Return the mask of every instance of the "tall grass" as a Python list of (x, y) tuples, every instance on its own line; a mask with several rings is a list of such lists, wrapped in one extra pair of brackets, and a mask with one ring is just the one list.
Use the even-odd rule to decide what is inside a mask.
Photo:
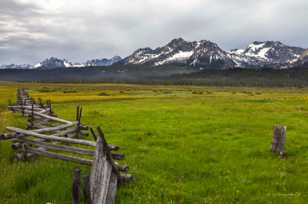
[[(285, 88), (247, 88), (175, 86), (151, 86), (90, 84), (86, 85), (71, 85), (47, 84), (52, 91), (40, 91), (42, 84), (21, 84), (30, 88), (33, 96), (45, 99), (53, 99), (55, 112), (62, 117), (74, 120), (76, 104), (83, 104), (84, 110), (83, 123), (103, 127), (108, 141), (123, 147), (121, 151), (126, 155), (125, 163), (129, 165), (130, 171), (136, 178), (135, 182), (119, 188), (116, 200), (121, 203), (306, 203), (308, 187), (308, 145), (307, 138), (308, 94), (307, 89)], [(13, 154), (8, 143), (0, 143), (0, 193), (1, 203), (71, 203), (70, 191), (72, 170), (76, 165), (64, 162), (42, 158), (34, 162), (16, 162), (11, 159)], [(284, 161), (272, 155), (270, 151), (272, 128), (275, 123), (288, 125), (286, 149), (289, 156)], [(6, 121), (0, 123), (1, 131), (7, 125), (24, 125), (22, 118), (16, 121), (12, 114), (2, 109), (0, 113), (5, 115)], [(6, 88), (12, 92), (19, 84), (13, 84), (8, 87), (4, 85), (0, 86), (1, 104), (5, 104), (8, 98), (15, 97), (10, 93), (5, 93)], [(71, 87), (78, 92), (62, 92)], [(84, 167), (82, 171), (85, 175), (90, 170)], [(109, 95), (99, 95), (103, 92)]]

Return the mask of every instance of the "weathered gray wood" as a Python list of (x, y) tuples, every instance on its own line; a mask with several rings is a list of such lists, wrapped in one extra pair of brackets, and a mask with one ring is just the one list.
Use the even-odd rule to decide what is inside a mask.
[(33, 148), (27, 147), (27, 152), (33, 153), (38, 155), (61, 160), (74, 162), (77, 163), (87, 165), (92, 165), (92, 162), (94, 161), (87, 159), (74, 157), (72, 156), (68, 156), (56, 153), (50, 152), (36, 148)]
[[(35, 115), (40, 116), (47, 119), (59, 122), (70, 124), (72, 124), (72, 122), (67, 120), (62, 119), (48, 115), (37, 112), (34, 112)], [(25, 110), (25, 113), (31, 113), (31, 111)]]
[[(27, 130), (25, 130), (18, 128), (11, 127), (7, 127), (6, 129), (14, 132), (23, 134), (24, 135), (19, 137), (23, 137), (27, 135), (30, 136), (32, 136), (43, 139), (56, 141), (65, 142), (76, 144), (86, 145), (89, 146), (96, 147), (96, 143), (92, 142), (92, 141), (76, 139), (68, 138), (53, 136), (46, 135), (42, 134)], [(18, 138), (17, 136), (16, 138)]]
[(118, 178), (116, 174), (112, 173), (111, 176), (109, 183), (108, 191), (107, 196), (106, 204), (114, 204), (116, 200), (117, 187), (118, 183)]
[[(106, 148), (104, 145), (103, 139), (100, 136), (97, 141), (97, 144), (95, 158), (91, 169), (90, 182), (90, 187), (91, 199), (93, 203), (98, 204), (110, 204), (114, 203), (115, 198), (112, 197), (115, 196), (117, 183), (117, 179), (114, 179), (113, 170), (113, 169), (112, 165), (108, 162), (106, 152)], [(113, 189), (108, 189), (111, 188)]]
[(90, 180), (89, 176), (85, 176), (83, 180), (84, 180), (84, 184), (83, 191), (84, 196), (85, 204), (93, 204), (91, 199), (90, 186)]
[(102, 131), (101, 127), (97, 127), (97, 131), (99, 136), (99, 138), (101, 138), (104, 148), (104, 149), (106, 156), (107, 161), (111, 164), (114, 174), (115, 172), (117, 175), (121, 175), (120, 174), (117, 168), (115, 167), (114, 162), (112, 158), (111, 150), (110, 147), (107, 142), (105, 138), (105, 136), (103, 130)]
[(285, 152), (284, 147), (286, 140), (286, 128), (288, 127), (281, 125), (275, 125), (273, 129), (272, 147), (272, 152), (275, 153), (280, 153), (278, 154), (283, 155)]
[(38, 111), (38, 113), (45, 114), (49, 112), (51, 110), (47, 109), (43, 109), (45, 110)]
[[(18, 110), (25, 109), (30, 110), (33, 108), (30, 106), (8, 106), (8, 108)], [(37, 112), (42, 111), (45, 109), (42, 109), (36, 106), (33, 107), (34, 111), (39, 111)]]
[(47, 128), (49, 127), (40, 123), (34, 122), (33, 127), (33, 129), (40, 129)]
[(31, 131), (39, 133), (46, 132), (57, 131), (65, 129), (73, 126), (77, 124), (77, 122), (73, 122), (70, 124), (65, 124), (54, 127), (48, 127), (40, 129), (33, 130)]
[(69, 134), (74, 133), (75, 136), (77, 129), (77, 127), (72, 127), (72, 128), (61, 131), (56, 132), (58, 133), (53, 134), (53, 136), (64, 136)]
[(80, 183), (81, 185), (80, 178), (80, 172), (81, 172), (79, 168), (75, 168), (77, 169), (74, 169), (73, 173), (73, 177), (72, 192), (72, 204), (80, 204)]
[[(56, 144), (48, 143), (41, 141), (36, 141), (25, 138), (20, 138), (19, 140), (25, 144), (34, 145), (45, 148), (47, 150), (55, 150), (62, 151), (79, 154), (93, 156), (95, 155), (95, 151), (87, 149), (83, 149), (78, 147), (69, 146)], [(20, 147), (20, 142), (19, 144), (18, 142), (19, 146), (17, 147)]]
[[(22, 108), (22, 107), (27, 109), (31, 109), (32, 103), (29, 105), (23, 105), (25, 106), (19, 105), (10, 105), (7, 107), (16, 108)], [(38, 110), (44, 110), (35, 104), (33, 104), (34, 108)]]
[[(22, 89), (18, 91), (18, 103), (21, 107), (15, 107), (17, 111), (21, 111), (25, 116), (29, 117), (29, 126), (33, 131), (10, 127), (6, 129), (17, 134), (13, 136), (17, 149), (19, 141), (22, 147), (18, 150), (22, 157), (37, 155), (68, 161), (76, 162), (81, 164), (92, 165), (90, 178), (85, 181), (86, 188), (84, 189), (85, 201), (88, 204), (115, 203), (115, 198), (118, 182), (122, 183), (133, 179), (130, 175), (121, 176), (119, 172), (128, 172), (128, 165), (118, 165), (113, 159), (119, 160), (124, 159), (124, 155), (120, 154), (110, 153), (119, 149), (118, 146), (107, 144), (102, 130), (98, 127), (98, 139), (94, 133), (93, 135), (97, 143), (85, 140), (71, 139), (70, 137), (82, 136), (89, 134), (81, 130), (89, 130), (88, 127), (81, 125), (82, 107), (78, 105), (76, 113), (76, 123), (55, 117), (52, 111), (51, 101), (47, 101), (47, 106), (46, 108), (39, 99), (39, 105), (35, 104), (35, 101), (30, 98), (26, 91)], [(75, 183), (73, 189), (73, 199), (73, 203), (80, 203), (80, 198), (79, 194), (80, 188), (80, 172), (76, 176)], [(92, 160), (48, 151), (48, 150), (61, 151), (76, 154), (95, 156), (93, 162)], [(96, 151), (70, 146), (68, 144), (75, 144), (86, 145), (92, 147), (96, 147)], [(63, 144), (51, 143), (52, 141), (60, 142)], [(43, 140), (33, 139), (33, 137)], [(86, 194), (90, 195), (87, 198)]]
[[(57, 127), (59, 124), (56, 122), (50, 121), (50, 120), (34, 116), (35, 122), (37, 124), (38, 124), (48, 127), (55, 126), (54, 124), (58, 124)], [(38, 128), (41, 129), (43, 128)]]

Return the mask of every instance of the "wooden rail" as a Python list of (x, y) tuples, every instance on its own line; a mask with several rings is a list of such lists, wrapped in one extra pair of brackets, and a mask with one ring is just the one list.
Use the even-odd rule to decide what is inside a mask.
[[(8, 108), (14, 112), (19, 112), (24, 116), (28, 118), (28, 124), (26, 129), (11, 127), (6, 128), (8, 132), (0, 136), (0, 140), (9, 140), (13, 141), (12, 147), (16, 152), (16, 159), (21, 160), (29, 160), (36, 156), (40, 156), (72, 162), (84, 165), (91, 166), (91, 173), (84, 181), (84, 197), (87, 204), (104, 204), (115, 203), (115, 198), (118, 184), (124, 183), (132, 180), (133, 176), (126, 174), (128, 171), (128, 165), (121, 165), (113, 160), (120, 160), (124, 159), (124, 155), (112, 152), (119, 150), (119, 146), (108, 144), (101, 128), (97, 127), (96, 132), (87, 126), (82, 125), (81, 121), (82, 113), (82, 107), (77, 105), (76, 112), (76, 121), (71, 121), (57, 117), (54, 113), (50, 100), (45, 105), (40, 98), (36, 101), (30, 97), (27, 91), (23, 89), (18, 89), (16, 105), (12, 105), (10, 101)], [(80, 182), (80, 170), (74, 169), (74, 178), (72, 191), (73, 203), (80, 203), (80, 186), (82, 182)], [(95, 141), (83, 139), (85, 136), (89, 135), (89, 130)]]

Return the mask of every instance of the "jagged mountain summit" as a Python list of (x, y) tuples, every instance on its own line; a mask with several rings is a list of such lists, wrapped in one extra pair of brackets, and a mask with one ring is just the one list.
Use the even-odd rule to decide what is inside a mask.
[(245, 49), (238, 49), (230, 51), (230, 57), (235, 63), (237, 67), (254, 67), (252, 68), (261, 67), (265, 67), (265, 66), (274, 68), (278, 67), (282, 67), (291, 65), (298, 60), (303, 53), (305, 49), (298, 47), (294, 47), (286, 45), (278, 41), (270, 41), (260, 42), (256, 41), (252, 43)]
[(124, 64), (139, 64), (155, 66), (170, 64), (179, 64), (201, 68), (219, 68), (224, 69), (241, 67), (242, 68), (262, 68), (266, 67), (277, 68), (288, 68), (293, 66), (304, 52), (305, 50), (299, 47), (294, 47), (286, 45), (278, 41), (269, 41), (261, 42), (255, 41), (243, 49), (236, 49), (229, 52), (223, 50), (215, 43), (205, 40), (188, 42), (181, 38), (173, 40), (166, 45), (155, 49), (147, 48), (138, 49), (131, 55), (126, 58), (121, 62)]
[(103, 67), (110, 66), (119, 61), (123, 59), (122, 58), (118, 56), (116, 56), (110, 59), (102, 58), (104, 59), (99, 59), (89, 60), (85, 63), (77, 63), (69, 62), (68, 60), (64, 59), (60, 59), (55, 57), (51, 57), (35, 65), (34, 64), (34, 68), (48, 69), (61, 68), (73, 68), (92, 67)]
[(69, 61), (65, 59), (60, 59), (55, 57), (51, 57), (46, 59), (39, 63), (34, 65), (27, 64), (17, 65), (19, 64), (0, 65), (0, 69), (45, 69), (66, 68), (73, 68), (94, 67), (107, 67), (112, 65), (122, 60), (121, 56), (116, 56), (109, 59), (104, 58), (102, 59), (97, 59), (89, 60), (85, 63), (74, 63)]
[(253, 42), (243, 49), (236, 49), (229, 51), (222, 50), (216, 43), (206, 40), (188, 42), (181, 38), (177, 38), (172, 40), (164, 46), (153, 49), (149, 47), (138, 49), (130, 55), (123, 59), (118, 56), (113, 57), (109, 59), (105, 58), (89, 60), (84, 63), (73, 63), (66, 60), (53, 57), (47, 59), (36, 65), (0, 65), (0, 69), (15, 69), (19, 68), (24, 69), (38, 68), (43, 69), (66, 68), (99, 67), (108, 67), (114, 65), (145, 65), (151, 67), (170, 65), (183, 65), (193, 67), (197, 69), (221, 69), (244, 68), (251, 68), (255, 69), (262, 68), (276, 68), (274, 69), (290, 68), (298, 66), (308, 66), (308, 50), (299, 47), (289, 46), (277, 41), (267, 41), (261, 42), (257, 41)]
[(49, 69), (62, 68), (79, 67), (84, 67), (84, 65), (79, 63), (75, 63), (69, 62), (69, 61), (65, 59), (60, 59), (55, 57), (51, 57), (47, 59), (35, 65), (34, 64), (34, 68)]
[(226, 68), (234, 64), (230, 58), (228, 57), (228, 53), (219, 48), (218, 45), (212, 42), (204, 40), (200, 41), (188, 42), (182, 38), (178, 38), (173, 40), (163, 47), (159, 47), (155, 49), (147, 48), (149, 47), (136, 50), (133, 54), (125, 58), (122, 62), (124, 64), (133, 64), (157, 66), (169, 64), (178, 64), (195, 66), (210, 67), (214, 68), (219, 67)]
[(123, 59), (119, 56), (115, 56), (109, 59), (105, 58), (101, 59), (96, 59), (90, 60), (85, 63), (85, 66), (90, 67), (98, 67), (96, 66), (105, 67), (110, 66), (122, 60)]

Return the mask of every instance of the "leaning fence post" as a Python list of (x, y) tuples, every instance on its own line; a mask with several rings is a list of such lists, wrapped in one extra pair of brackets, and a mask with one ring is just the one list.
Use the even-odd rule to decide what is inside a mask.
[(91, 127), (90, 130), (92, 134), (94, 141), (97, 141), (97, 137), (93, 129)]
[(82, 107), (78, 105), (77, 107), (76, 114), (77, 128), (76, 133), (76, 137), (79, 138), (80, 138), (81, 134), (82, 136), (81, 131), (81, 123), (82, 111)]
[(92, 204), (91, 196), (90, 187), (90, 178), (89, 176), (85, 176), (83, 180), (84, 182), (84, 186), (83, 190), (84, 196), (85, 204)]
[(279, 153), (280, 155), (284, 155), (285, 151), (284, 144), (285, 146), (286, 138), (286, 131), (287, 127), (282, 125), (275, 125), (273, 129), (272, 147), (272, 152), (275, 153)]
[(80, 204), (80, 170), (81, 169), (78, 168), (74, 169), (73, 176), (72, 193), (73, 200), (72, 201), (73, 204)]
[[(60, 118), (50, 117), (50, 115), (55, 115), (52, 110), (50, 99), (45, 106), (39, 98), (38, 104), (35, 104), (35, 100), (30, 98), (24, 89), (17, 90), (17, 105), (12, 106), (12, 110), (21, 111), (23, 115), (28, 117), (28, 128), (31, 129), (35, 128), (35, 130), (28, 130), (11, 127), (5, 128), (11, 133), (0, 135), (0, 140), (7, 140), (12, 139), (13, 142), (12, 147), (15, 151), (17, 160), (28, 160), (35, 156), (41, 156), (75, 162), (88, 165), (92, 165), (90, 175), (83, 179), (84, 186), (81, 184), (80, 169), (76, 168), (73, 173), (73, 180), (71, 185), (72, 195), (72, 204), (80, 204), (83, 200), (87, 204), (98, 204), (102, 203), (109, 204), (115, 203), (115, 198), (118, 184), (131, 180), (132, 176), (122, 174), (127, 173), (128, 169), (127, 165), (122, 166), (113, 160), (123, 160), (125, 155), (110, 152), (115, 151), (120, 148), (114, 145), (108, 144), (105, 137), (102, 129), (98, 126), (96, 135), (93, 129), (81, 124), (82, 110), (81, 106), (77, 106), (76, 121), (71, 122)], [(96, 143), (86, 140), (68, 138), (71, 134), (76, 132), (76, 123), (77, 123), (79, 135), (87, 135), (83, 130), (90, 130)], [(64, 145), (65, 143), (70, 144), (78, 144), (92, 147), (96, 147), (96, 151), (89, 149), (84, 149), (76, 146)], [(77, 157), (69, 154), (79, 154), (94, 157), (94, 159), (88, 159), (81, 157)], [(60, 123), (66, 123), (56, 126), (55, 122)], [(59, 153), (58, 151), (63, 151), (66, 153)], [(38, 105), (42, 106), (40, 109)]]

